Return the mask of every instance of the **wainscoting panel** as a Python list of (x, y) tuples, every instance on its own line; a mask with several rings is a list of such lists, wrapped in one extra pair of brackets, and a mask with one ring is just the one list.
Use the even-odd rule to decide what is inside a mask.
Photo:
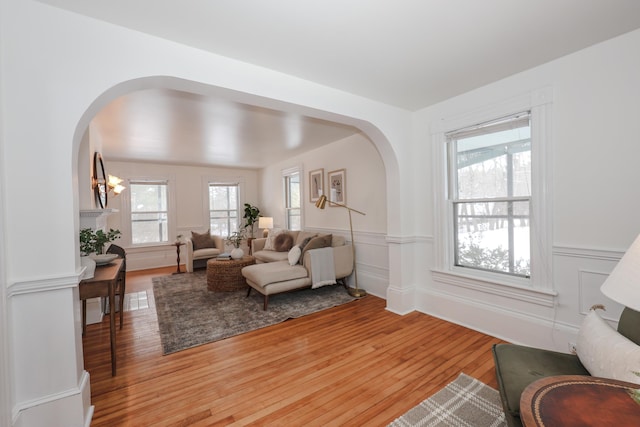
[(585, 315), (593, 304), (604, 304), (608, 311), (600, 313), (614, 328), (623, 307), (605, 297), (599, 289), (624, 252), (558, 246), (553, 249), (553, 291), (541, 291), (469, 279), (434, 270), (429, 271), (429, 280), (417, 293), (417, 310), (424, 312), (512, 342), (567, 352), (569, 342), (575, 342), (579, 328)]

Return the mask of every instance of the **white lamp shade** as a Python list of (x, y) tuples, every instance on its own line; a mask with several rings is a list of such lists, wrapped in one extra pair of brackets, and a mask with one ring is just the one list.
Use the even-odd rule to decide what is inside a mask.
[(625, 306), (640, 312), (640, 234), (635, 240), (611, 273), (601, 287), (602, 293), (609, 298)]
[(265, 229), (272, 229), (273, 227), (273, 218), (271, 217), (259, 217), (258, 228)]

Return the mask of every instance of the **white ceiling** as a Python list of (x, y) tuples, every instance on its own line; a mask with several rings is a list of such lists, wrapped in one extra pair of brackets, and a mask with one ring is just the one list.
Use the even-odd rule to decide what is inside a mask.
[[(169, 0), (40, 0), (46, 3), (136, 30), (292, 75), (412, 111), (425, 107), (640, 27), (640, 0), (283, 0), (183, 0), (178, 2)], [(215, 162), (219, 155), (231, 161), (231, 145), (246, 158), (245, 147), (265, 147), (275, 142), (279, 150), (289, 150), (291, 141), (299, 140), (304, 149), (339, 139), (355, 131), (341, 126), (334, 130), (326, 123), (281, 115), (275, 112), (158, 90), (125, 98), (121, 103), (138, 105), (137, 115), (123, 114), (124, 109), (113, 105), (97, 119), (109, 145), (120, 146), (122, 156), (136, 155), (150, 145), (173, 147), (179, 158), (190, 156), (176, 143), (178, 134), (196, 161), (203, 158)], [(195, 114), (199, 119), (192, 122), (180, 111), (184, 108), (192, 112), (199, 109), (234, 118), (235, 127), (219, 120), (220, 126), (209, 122), (211, 115)], [(171, 135), (158, 132), (167, 115), (181, 115)], [(210, 135), (225, 134), (234, 139), (216, 142)], [(268, 123), (259, 130), (250, 128), (266, 117)], [(252, 159), (247, 166), (259, 167), (258, 159)], [(304, 126), (290, 126), (289, 120), (295, 120)], [(307, 139), (315, 142), (306, 147)]]

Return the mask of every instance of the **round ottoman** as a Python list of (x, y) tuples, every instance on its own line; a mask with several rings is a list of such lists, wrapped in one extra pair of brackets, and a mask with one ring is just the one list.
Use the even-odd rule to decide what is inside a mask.
[(245, 256), (242, 259), (218, 260), (214, 258), (207, 260), (207, 287), (209, 291), (220, 292), (227, 292), (246, 289), (247, 284), (245, 279), (241, 273), (242, 268), (249, 265), (255, 264), (255, 258), (252, 256)]

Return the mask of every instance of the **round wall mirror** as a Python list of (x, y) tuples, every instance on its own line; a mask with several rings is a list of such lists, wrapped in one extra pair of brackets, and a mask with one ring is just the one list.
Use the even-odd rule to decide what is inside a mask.
[(94, 156), (93, 173), (92, 184), (96, 201), (96, 206), (104, 210), (107, 206), (107, 202), (108, 198), (107, 193), (107, 181), (102, 157), (99, 152), (95, 152)]

